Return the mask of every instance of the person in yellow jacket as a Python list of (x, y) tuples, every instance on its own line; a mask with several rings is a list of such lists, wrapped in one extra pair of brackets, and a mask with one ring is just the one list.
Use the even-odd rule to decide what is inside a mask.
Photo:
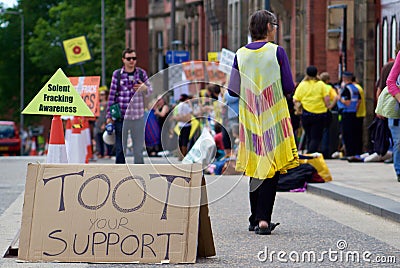
[(301, 119), (302, 125), (306, 134), (307, 150), (308, 153), (320, 152), (320, 146), (323, 135), (323, 131), (326, 126), (328, 108), (330, 104), (330, 90), (323, 81), (320, 81), (317, 77), (318, 69), (314, 66), (309, 66), (306, 70), (306, 76), (300, 83), (296, 89), (293, 99), (295, 103), (300, 102), (303, 108)]

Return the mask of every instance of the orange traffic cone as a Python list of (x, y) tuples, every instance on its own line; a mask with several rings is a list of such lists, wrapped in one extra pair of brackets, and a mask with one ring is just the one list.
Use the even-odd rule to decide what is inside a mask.
[(31, 142), (31, 147), (29, 155), (31, 156), (35, 156), (37, 155), (36, 144), (36, 138), (34, 137), (32, 137)]
[(44, 149), (44, 155), (47, 155), (48, 153), (49, 139), (46, 139), (46, 141)]
[(65, 143), (63, 125), (60, 115), (54, 115), (52, 121), (52, 123), (50, 133), (50, 138), (48, 147), (48, 151), (46, 159), (46, 163), (68, 163), (67, 153)]
[(68, 159), (68, 163), (85, 163), (86, 153), (86, 144), (81, 133), (81, 129), (82, 129), (80, 118), (78, 116), (74, 116), (72, 123), (72, 132), (70, 138), (68, 152), (67, 151)]
[(83, 133), (86, 146), (86, 154), (85, 163), (89, 163), (89, 158), (90, 160), (93, 156), (91, 141), (91, 137), (89, 123), (87, 119), (85, 118), (83, 118)]

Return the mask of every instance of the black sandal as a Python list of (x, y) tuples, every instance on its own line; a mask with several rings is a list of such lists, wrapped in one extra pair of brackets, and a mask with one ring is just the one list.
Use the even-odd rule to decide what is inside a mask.
[[(255, 233), (261, 235), (270, 235), (273, 230), (281, 223), (277, 222), (279, 223), (272, 223), (272, 222), (267, 226), (269, 227), (260, 228), (257, 224), (254, 229)], [(250, 227), (249, 225), (249, 229), (250, 231)]]

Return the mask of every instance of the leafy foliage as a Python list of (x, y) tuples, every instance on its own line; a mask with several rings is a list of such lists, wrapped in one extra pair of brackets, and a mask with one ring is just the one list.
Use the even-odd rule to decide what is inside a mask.
[[(18, 121), (20, 110), (19, 106), (20, 94), (20, 79), (21, 17), (17, 14), (8, 14), (7, 12), (17, 12), (21, 10), (24, 16), (24, 40), (25, 45), (24, 78), (25, 106), (28, 104), (58, 68), (62, 68), (67, 76), (101, 76), (101, 1), (97, 0), (80, 1), (76, 0), (32, 0), (26, 1), (18, 0), (18, 6), (12, 9), (8, 9), (6, 13), (0, 14), (0, 49), (1, 53), (0, 62), (0, 112), (4, 118)], [(110, 83), (112, 71), (121, 65), (120, 52), (125, 46), (125, 0), (105, 0), (105, 27), (106, 85)], [(61, 41), (82, 35), (86, 36), (93, 60), (80, 65), (69, 66), (65, 57)], [(30, 120), (25, 121), (28, 125)]]

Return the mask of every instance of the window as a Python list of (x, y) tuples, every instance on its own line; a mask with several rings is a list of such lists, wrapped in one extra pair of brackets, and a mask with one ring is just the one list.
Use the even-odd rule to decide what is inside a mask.
[[(191, 55), (193, 53), (192, 46), (193, 46), (192, 33), (192, 25), (191, 18), (188, 18), (187, 29), (187, 35), (188, 45), (188, 49)], [(193, 57), (194, 59), (194, 54)]]
[(156, 35), (157, 41), (157, 63), (158, 71), (159, 71), (163, 70), (164, 66), (164, 62), (163, 47), (163, 33), (162, 31), (158, 31)]
[(15, 132), (13, 126), (11, 125), (0, 125), (0, 138), (11, 138), (15, 136)]
[(194, 54), (193, 59), (199, 59), (199, 23), (197, 15), (194, 19)]
[(380, 59), (381, 61), (380, 54), (380, 24), (378, 23), (376, 27), (376, 61), (376, 77), (379, 78), (380, 76), (380, 70), (381, 66)]
[(388, 25), (386, 17), (383, 21), (382, 32), (382, 44), (383, 60), (383, 64), (386, 64), (388, 60)]
[(392, 18), (391, 31), (391, 57), (394, 59), (396, 56), (395, 49), (396, 51), (397, 37), (397, 24), (396, 17), (394, 17)]

